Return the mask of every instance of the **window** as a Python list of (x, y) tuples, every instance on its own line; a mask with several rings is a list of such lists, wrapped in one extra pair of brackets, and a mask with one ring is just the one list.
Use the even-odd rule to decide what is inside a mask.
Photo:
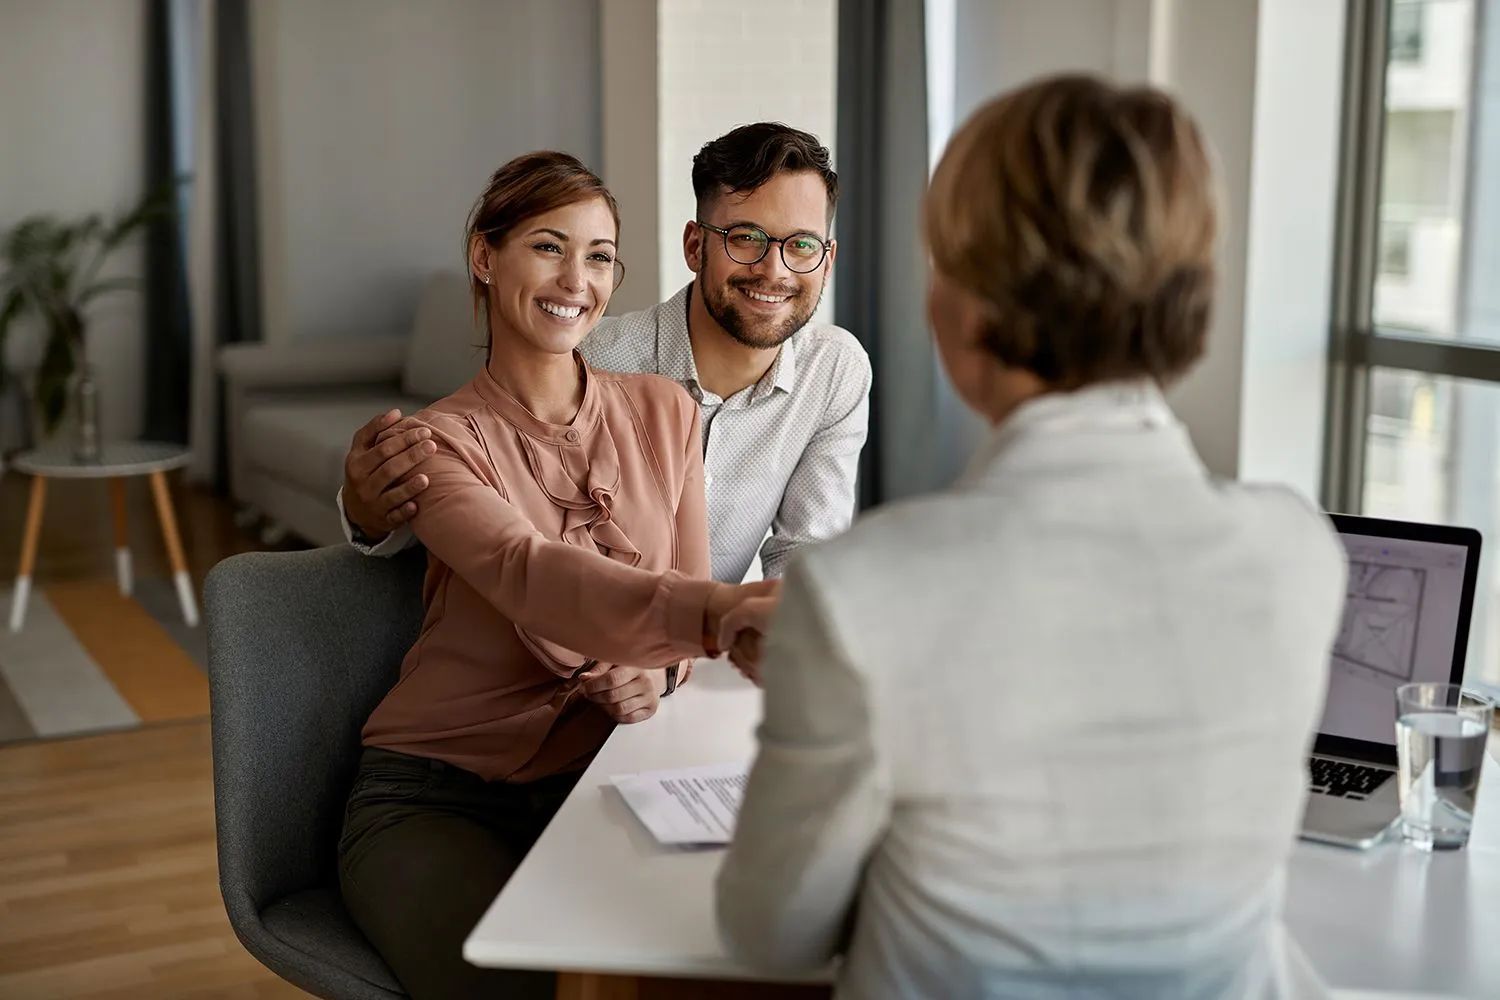
[(1389, 220), (1381, 227), (1380, 238), (1379, 273), (1380, 278), (1407, 278), (1410, 274), (1410, 264), (1412, 225), (1408, 223), (1397, 223)]
[(1469, 651), (1469, 679), (1500, 684), (1500, 11), (1472, 0), (1390, 0), (1349, 5), (1351, 39), (1343, 155), (1328, 460), (1324, 501), (1328, 508), (1410, 520), (1463, 524), (1480, 529), (1485, 541)]
[(1424, 3), (1419, 0), (1396, 0), (1392, 5), (1390, 31), (1390, 58), (1392, 62), (1413, 62), (1421, 59), (1423, 46), (1423, 25), (1422, 18)]

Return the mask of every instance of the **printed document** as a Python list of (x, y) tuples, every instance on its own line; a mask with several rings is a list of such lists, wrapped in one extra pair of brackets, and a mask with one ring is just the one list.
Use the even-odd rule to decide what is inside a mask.
[(670, 845), (727, 845), (730, 841), (748, 777), (748, 768), (745, 764), (731, 763), (614, 776), (611, 780), (636, 815), (660, 843)]

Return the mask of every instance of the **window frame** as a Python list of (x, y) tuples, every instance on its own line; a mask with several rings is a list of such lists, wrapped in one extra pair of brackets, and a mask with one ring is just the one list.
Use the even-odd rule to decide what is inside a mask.
[[(1340, 181), (1335, 224), (1335, 256), (1328, 361), (1323, 484), (1320, 498), (1326, 510), (1360, 514), (1363, 507), (1370, 380), (1376, 368), (1500, 384), (1500, 344), (1442, 339), (1374, 322), (1374, 291), (1380, 265), (1380, 200), (1384, 147), (1385, 92), (1392, 0), (1377, 3), (1347, 0), (1342, 132), (1340, 138)], [(1473, 183), (1464, 185), (1462, 259), (1467, 261)], [(1467, 121), (1466, 176), (1472, 177), (1474, 152), (1473, 131), (1479, 116), (1470, 114)], [(1474, 39), (1483, 38), (1490, 4), (1479, 2), (1474, 7)], [(1470, 94), (1474, 93), (1484, 53), (1477, 50), (1470, 66)]]

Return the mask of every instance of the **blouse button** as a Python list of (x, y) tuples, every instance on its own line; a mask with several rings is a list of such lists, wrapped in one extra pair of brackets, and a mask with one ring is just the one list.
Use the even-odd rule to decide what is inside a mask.
[(571, 442), (577, 442), (579, 438), (578, 432), (575, 430), (569, 430), (566, 434), (566, 439)]

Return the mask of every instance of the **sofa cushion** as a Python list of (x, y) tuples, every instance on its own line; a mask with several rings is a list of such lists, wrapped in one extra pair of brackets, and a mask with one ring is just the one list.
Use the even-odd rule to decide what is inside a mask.
[(427, 402), (402, 396), (361, 394), (307, 399), (265, 401), (256, 403), (244, 416), (243, 446), (252, 465), (327, 499), (329, 505), (342, 482), (344, 460), (356, 430), (377, 414), (394, 407), (409, 415), (421, 409)]
[(264, 470), (256, 470), (248, 479), (242, 497), (252, 508), (267, 515), (273, 523), (315, 546), (345, 544), (343, 528), (336, 505), (330, 501), (331, 494), (321, 491), (314, 493)]
[(406, 395), (422, 399), (429, 403), (452, 393), (469, 381), (483, 364), (483, 335), (473, 321), (473, 309), (465, 276), (456, 272), (435, 272), (426, 282), (417, 308), (402, 379), (402, 390)]

